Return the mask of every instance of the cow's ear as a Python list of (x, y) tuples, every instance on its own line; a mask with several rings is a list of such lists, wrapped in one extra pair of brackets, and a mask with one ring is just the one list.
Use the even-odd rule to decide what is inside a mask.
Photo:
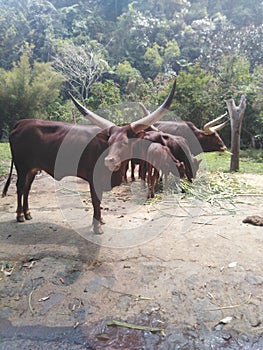
[(100, 139), (106, 141), (104, 142), (108, 142), (109, 136), (109, 135), (104, 129), (103, 131), (97, 134), (96, 137), (98, 137)]
[(138, 132), (136, 132), (133, 130), (134, 129), (130, 127), (127, 131), (128, 138), (143, 138), (145, 134), (145, 132), (146, 131), (142, 130)]
[(111, 127), (103, 129), (101, 132), (101, 134), (105, 135), (108, 139), (112, 133), (112, 128), (115, 126), (111, 126)]
[(136, 136), (138, 138), (143, 139), (145, 137), (146, 133), (145, 131), (141, 131), (137, 133)]

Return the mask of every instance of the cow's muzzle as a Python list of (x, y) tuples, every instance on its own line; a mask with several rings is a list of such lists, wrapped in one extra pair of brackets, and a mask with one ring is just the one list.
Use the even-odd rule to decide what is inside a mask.
[(114, 157), (106, 157), (105, 160), (105, 165), (110, 171), (114, 172), (119, 170), (121, 165), (121, 162), (117, 161)]

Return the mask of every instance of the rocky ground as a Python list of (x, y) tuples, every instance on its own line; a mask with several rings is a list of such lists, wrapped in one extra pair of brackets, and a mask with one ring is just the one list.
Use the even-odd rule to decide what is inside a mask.
[[(8, 196), (1, 199), (0, 216), (0, 260), (1, 264), (0, 281), (0, 349), (164, 349), (263, 349), (263, 274), (262, 270), (263, 242), (263, 227), (242, 223), (247, 215), (263, 215), (262, 195), (236, 196), (233, 202), (214, 205), (192, 198), (184, 198), (181, 194), (160, 197), (145, 205), (145, 192), (137, 181), (132, 185), (124, 185), (105, 195), (102, 203), (105, 222), (103, 235), (94, 235), (90, 229), (92, 211), (87, 185), (70, 177), (58, 183), (43, 173), (34, 183), (30, 199), (33, 220), (18, 224), (15, 220), (16, 195), (14, 181), (10, 187)], [(258, 194), (263, 192), (263, 176), (243, 175), (243, 180), (259, 189)], [(113, 321), (126, 322), (115, 326)]]

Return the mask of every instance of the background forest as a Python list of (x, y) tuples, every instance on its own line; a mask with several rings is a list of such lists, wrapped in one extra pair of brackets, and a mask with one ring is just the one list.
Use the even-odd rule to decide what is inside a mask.
[[(37, 118), (72, 121), (74, 110), (67, 96), (68, 89), (93, 110), (115, 104), (142, 101), (148, 106), (156, 106), (167, 92), (174, 75), (178, 75), (177, 91), (172, 107), (173, 117), (192, 121), (199, 127), (212, 118), (226, 112), (226, 99), (234, 98), (238, 104), (242, 94), (248, 96), (242, 134), (242, 146), (253, 145), (258, 147), (263, 145), (263, 2), (256, 0), (157, 0), (130, 1), (126, 0), (88, 0), (84, 1), (64, 0), (0, 0), (1, 11), (0, 16), (0, 138), (5, 136), (16, 120), (23, 118)], [(223, 139), (229, 144), (229, 126), (223, 130)]]

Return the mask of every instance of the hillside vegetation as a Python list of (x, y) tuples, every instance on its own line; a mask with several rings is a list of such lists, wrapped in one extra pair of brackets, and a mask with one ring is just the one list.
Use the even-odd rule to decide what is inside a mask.
[[(16, 120), (23, 118), (40, 118), (71, 121), (76, 112), (68, 101), (67, 90), (71, 91), (93, 110), (128, 101), (142, 101), (147, 105), (157, 105), (166, 93), (175, 74), (179, 75), (176, 94), (172, 109), (174, 113), (171, 118), (180, 118), (193, 121), (199, 127), (212, 118), (226, 111), (225, 99), (234, 98), (238, 104), (241, 94), (247, 95), (247, 106), (241, 143), (245, 146), (253, 141), (256, 146), (262, 145), (263, 133), (263, 24), (263, 3), (256, 0), (244, 1), (220, 0), (216, 1), (156, 0), (135, 1), (123, 0), (84, 1), (64, 0), (8, 0), (0, 0), (1, 9), (0, 20), (2, 30), (0, 34), (0, 138), (10, 129)], [(225, 142), (229, 144), (229, 126), (222, 133)]]

